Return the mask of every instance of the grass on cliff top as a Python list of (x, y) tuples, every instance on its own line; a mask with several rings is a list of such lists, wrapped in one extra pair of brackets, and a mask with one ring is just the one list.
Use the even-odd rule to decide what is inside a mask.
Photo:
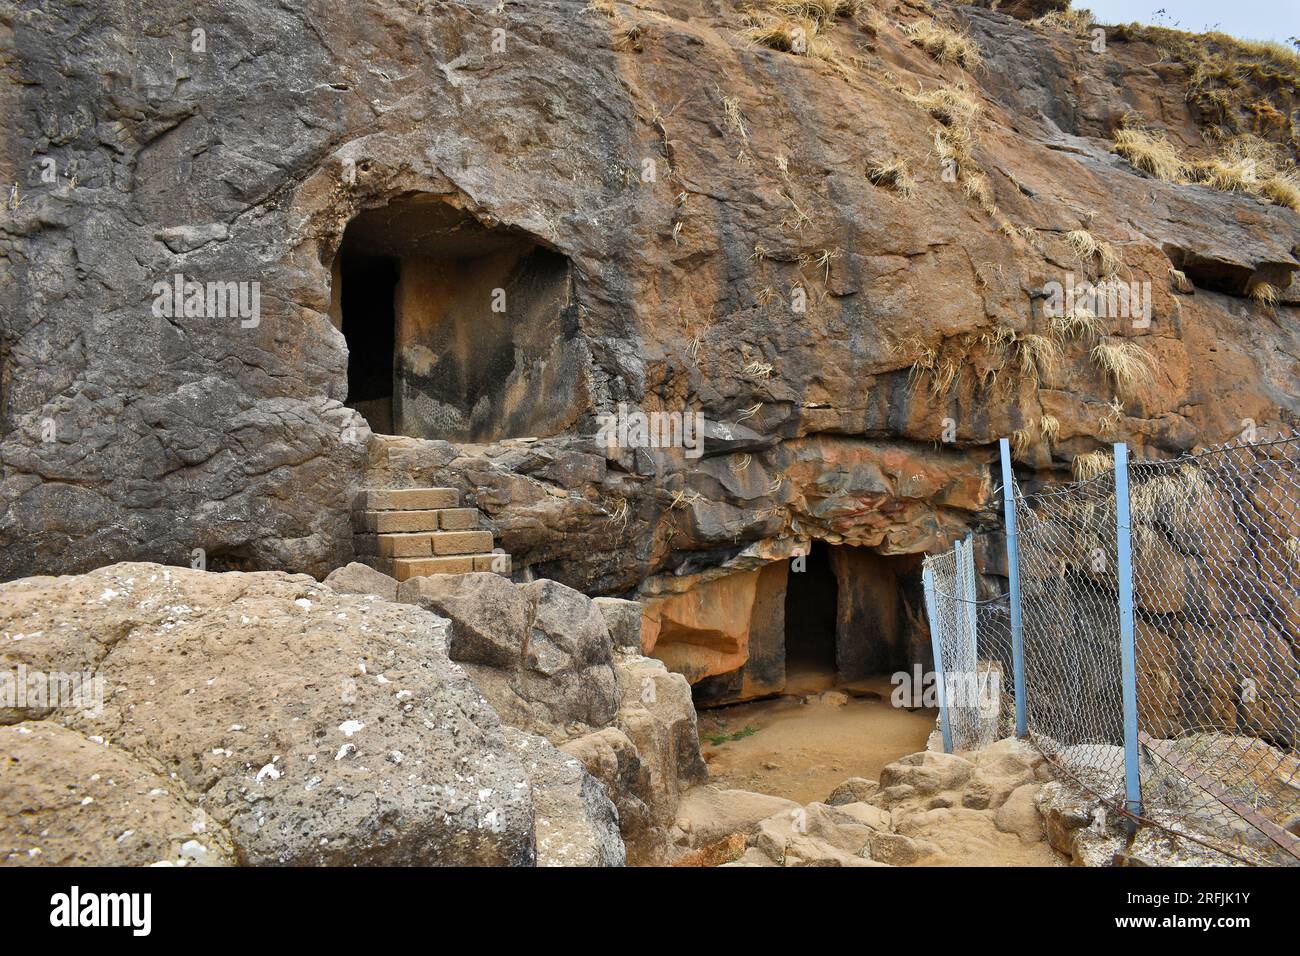
[(1293, 157), (1300, 156), (1300, 146), (1290, 120), (1295, 97), (1300, 94), (1300, 51), (1276, 42), (1242, 40), (1217, 32), (1197, 34), (1161, 27), (1131, 24), (1111, 28), (1109, 35), (1116, 40), (1149, 42), (1156, 47), (1164, 61), (1182, 64), (1188, 69), (1188, 87), (1186, 97), (1200, 125), (1227, 136), (1249, 132), (1288, 146)]

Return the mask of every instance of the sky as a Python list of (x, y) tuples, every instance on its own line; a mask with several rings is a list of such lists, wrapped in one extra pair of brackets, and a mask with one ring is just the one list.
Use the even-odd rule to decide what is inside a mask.
[(1300, 0), (1074, 0), (1072, 7), (1091, 10), (1096, 22), (1111, 24), (1135, 22), (1165, 26), (1195, 32), (1216, 30), (1242, 38), (1275, 41), (1289, 45), (1289, 38), (1300, 37)]

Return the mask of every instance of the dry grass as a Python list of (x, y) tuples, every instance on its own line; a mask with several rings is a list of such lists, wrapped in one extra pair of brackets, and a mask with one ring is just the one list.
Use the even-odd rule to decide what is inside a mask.
[(935, 132), (935, 147), (941, 161), (950, 159), (962, 160), (968, 157), (974, 143), (977, 125), (981, 112), (981, 105), (966, 88), (959, 86), (943, 86), (909, 95), (909, 101), (923, 109), (941, 125)]
[(1022, 374), (1038, 379), (1040, 370), (1049, 373), (1058, 365), (1061, 357), (1057, 343), (1047, 336), (1035, 334), (1028, 334), (1017, 338), (1016, 343), (1019, 367)]
[(1249, 290), (1250, 298), (1270, 312), (1274, 311), (1279, 299), (1279, 293), (1276, 287), (1266, 282), (1261, 281), (1253, 284)]
[(1030, 21), (1030, 25), (1076, 35), (1087, 32), (1093, 25), (1092, 13), (1086, 9), (1067, 9), (1065, 10), (1053, 10), (1042, 16)]
[(750, 361), (744, 368), (744, 373), (747, 377), (759, 380), (769, 380), (774, 370), (773, 364), (756, 361)]
[(1060, 423), (1058, 419), (1050, 414), (1045, 413), (1040, 417), (1039, 426), (1039, 433), (1048, 442), (1055, 443), (1059, 435), (1060, 429)]
[(1190, 294), (1194, 292), (1194, 285), (1183, 271), (1170, 267), (1169, 272), (1172, 288), (1176, 291), (1183, 294)]
[(1100, 318), (1084, 305), (1076, 305), (1062, 315), (1053, 317), (1050, 324), (1052, 334), (1063, 341), (1072, 339), (1099, 338), (1108, 331), (1108, 325), (1105, 319)]
[(1085, 481), (1114, 470), (1114, 459), (1112, 454), (1102, 451), (1095, 451), (1074, 456), (1072, 463), (1072, 473), (1075, 481)]
[(876, 186), (892, 190), (904, 198), (910, 198), (916, 193), (916, 183), (906, 162), (898, 157), (886, 163), (875, 163), (867, 167), (866, 178)]
[(589, 0), (589, 1), (583, 12), (599, 13), (612, 19), (618, 15), (614, 3), (610, 0)]
[(1027, 461), (1027, 455), (1033, 444), (1034, 437), (1031, 429), (1025, 427), (1013, 431), (1010, 438), (1011, 451), (1014, 458), (1021, 461)]
[(1096, 344), (1091, 351), (1092, 359), (1112, 380), (1119, 391), (1131, 390), (1143, 377), (1151, 374), (1155, 368), (1155, 360), (1147, 351), (1135, 342), (1128, 340), (1122, 340), (1117, 342), (1103, 341)]
[(1180, 182), (1186, 174), (1186, 165), (1179, 156), (1174, 146), (1170, 144), (1163, 134), (1135, 127), (1123, 126), (1115, 132), (1115, 151), (1138, 169), (1158, 179), (1173, 182)]
[(903, 32), (912, 42), (941, 64), (956, 64), (972, 71), (982, 65), (982, 58), (978, 46), (970, 37), (930, 20), (919, 20), (904, 27)]
[(1300, 211), (1300, 174), (1293, 163), (1286, 158), (1281, 147), (1250, 134), (1241, 134), (1223, 139), (1217, 155), (1207, 160), (1185, 161), (1163, 134), (1141, 127), (1140, 121), (1126, 117), (1125, 122), (1115, 133), (1115, 150), (1137, 168), (1152, 176), (1173, 183), (1196, 183), (1223, 191), (1247, 193), (1258, 196), (1274, 204)]
[(1085, 229), (1078, 229), (1068, 232), (1064, 237), (1067, 244), (1085, 266), (1096, 262), (1101, 274), (1113, 273), (1120, 263), (1118, 257), (1111, 246), (1103, 240), (1098, 239)]

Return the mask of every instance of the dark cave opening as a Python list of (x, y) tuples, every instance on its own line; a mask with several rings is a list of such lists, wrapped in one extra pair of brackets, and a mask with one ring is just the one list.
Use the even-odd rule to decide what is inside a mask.
[(389, 433), (393, 430), (394, 359), (396, 327), (395, 297), (400, 274), (399, 260), (389, 256), (370, 256), (345, 250), (340, 253), (341, 303), (342, 331), (348, 343), (348, 389), (346, 404), (358, 410), (376, 432)]
[(349, 350), (347, 403), (362, 414), (375, 432), (449, 441), (491, 442), (513, 437), (546, 437), (574, 428), (587, 412), (590, 354), (580, 337), (570, 259), (523, 231), (484, 223), (438, 196), (411, 194), (395, 198), (386, 205), (361, 211), (347, 224), (333, 268), (332, 322), (343, 332)]
[(815, 673), (834, 674), (837, 670), (837, 631), (838, 584), (831, 560), (828, 546), (823, 541), (814, 541), (802, 570), (793, 566), (788, 576), (785, 603), (785, 662), (787, 681), (793, 676)]

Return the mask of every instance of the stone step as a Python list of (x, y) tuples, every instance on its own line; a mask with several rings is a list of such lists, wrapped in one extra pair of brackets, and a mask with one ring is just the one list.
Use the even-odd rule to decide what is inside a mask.
[(429, 511), (370, 511), (353, 513), (353, 525), (355, 534), (396, 534), (429, 533), (437, 531), (457, 531), (478, 530), (479, 512), (472, 507)]
[(404, 557), (358, 556), (358, 561), (394, 578), (401, 582), (413, 577), (445, 573), (494, 572), (508, 575), (511, 570), (511, 556), (503, 553), (476, 553), (422, 558)]
[(356, 498), (354, 508), (359, 511), (393, 511), (398, 510), (417, 511), (447, 509), (457, 509), (460, 503), (458, 490), (452, 488), (429, 488), (379, 489), (371, 488), (363, 489)]

